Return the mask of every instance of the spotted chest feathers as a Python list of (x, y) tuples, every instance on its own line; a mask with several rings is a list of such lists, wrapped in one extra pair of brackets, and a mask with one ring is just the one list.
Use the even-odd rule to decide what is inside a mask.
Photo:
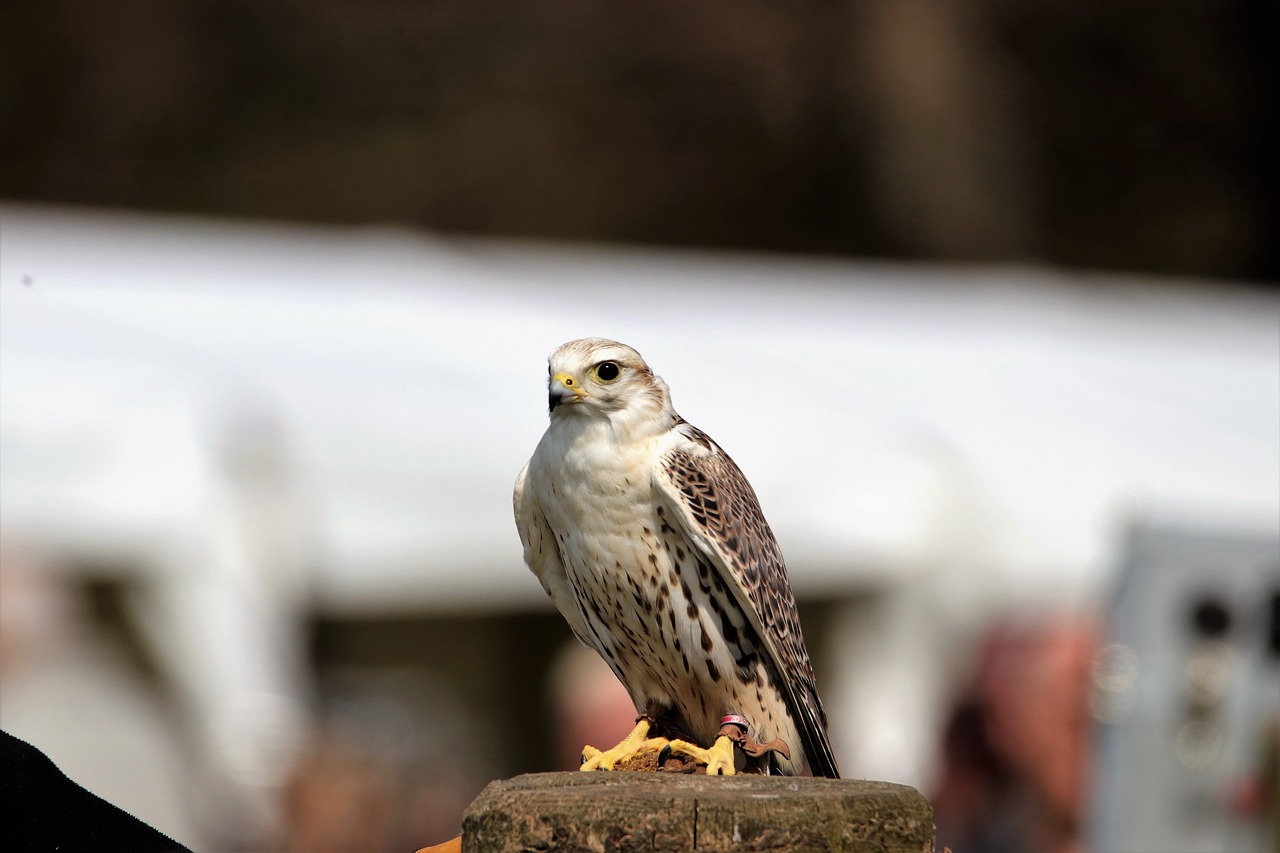
[(746, 716), (753, 723), (753, 737), (764, 742), (778, 736), (792, 746), (797, 769), (801, 759), (798, 735), (781, 694), (761, 656), (761, 643), (717, 570), (690, 546), (675, 520), (656, 497), (651, 479), (667, 450), (659, 440), (626, 449), (597, 441), (545, 448), (558, 456), (557, 464), (541, 464), (536, 453), (530, 476), (568, 578), (588, 635), (582, 638), (601, 654), (627, 689), (638, 711), (674, 710), (687, 734), (706, 744), (715, 739), (721, 715), (732, 712)]

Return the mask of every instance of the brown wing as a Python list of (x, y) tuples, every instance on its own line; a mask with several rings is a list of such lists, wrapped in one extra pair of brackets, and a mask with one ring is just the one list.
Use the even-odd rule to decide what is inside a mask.
[(836, 778), (840, 776), (826, 732), (826, 715), (817, 691), (810, 660), (804, 644), (794, 598), (781, 551), (764, 517), (753, 489), (732, 459), (703, 432), (682, 421), (676, 428), (687, 440), (668, 453), (655, 477), (659, 492), (676, 514), (690, 543), (709, 558), (761, 638), (776, 682), (784, 687), (790, 712), (800, 731), (811, 770), (815, 775)]

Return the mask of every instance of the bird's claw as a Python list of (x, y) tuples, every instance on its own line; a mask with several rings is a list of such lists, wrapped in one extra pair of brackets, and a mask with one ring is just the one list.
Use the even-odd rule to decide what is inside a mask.
[(724, 748), (718, 749), (722, 741), (718, 740), (717, 745), (708, 750), (708, 759), (706, 769), (706, 775), (736, 775), (737, 770), (736, 763), (736, 755), (732, 742), (724, 741)]
[(670, 752), (691, 756), (700, 763), (706, 764), (706, 775), (734, 775), (745, 766), (745, 755), (740, 762), (734, 741), (722, 734), (709, 749), (704, 749), (694, 744), (679, 740), (670, 741), (667, 748)]
[(621, 742), (613, 748), (603, 751), (589, 745), (583, 747), (579, 771), (613, 770), (617, 764), (639, 753), (649, 749), (659, 749), (668, 743), (665, 738), (647, 738), (651, 723), (648, 718), (641, 718), (630, 734)]

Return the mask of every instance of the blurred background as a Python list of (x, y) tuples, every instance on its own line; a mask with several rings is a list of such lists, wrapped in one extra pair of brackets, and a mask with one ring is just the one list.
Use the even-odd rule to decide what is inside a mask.
[(0, 727), (46, 751), (73, 778), (198, 850), (412, 850), (457, 834), (463, 808), (494, 777), (575, 766), (582, 743), (615, 743), (635, 715), (605, 667), (578, 647), (522, 562), (509, 491), (545, 426), (545, 355), (568, 339), (600, 334), (634, 344), (671, 386), (678, 411), (717, 438), (748, 474), (786, 554), (844, 773), (913, 784), (933, 801), (942, 845), (958, 853), (1265, 851), (1280, 843), (1280, 241), (1277, 10), (1265, 2), (855, 2), (650, 4), (197, 0), (11, 1), (0, 35)]

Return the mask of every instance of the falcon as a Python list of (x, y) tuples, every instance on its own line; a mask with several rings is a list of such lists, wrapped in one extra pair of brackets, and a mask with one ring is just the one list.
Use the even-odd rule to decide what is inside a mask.
[(731, 458), (712, 439), (674, 412), (665, 382), (653, 373), (637, 351), (619, 342), (589, 337), (564, 344), (549, 356), (549, 426), (515, 484), (514, 507), (525, 560), (579, 641), (599, 652), (625, 687), (639, 714), (634, 730), (612, 750), (584, 746), (582, 770), (610, 769), (641, 751), (658, 748), (707, 765), (706, 773), (731, 775), (743, 767), (734, 745), (762, 772), (839, 777), (783, 557), (749, 483)]

